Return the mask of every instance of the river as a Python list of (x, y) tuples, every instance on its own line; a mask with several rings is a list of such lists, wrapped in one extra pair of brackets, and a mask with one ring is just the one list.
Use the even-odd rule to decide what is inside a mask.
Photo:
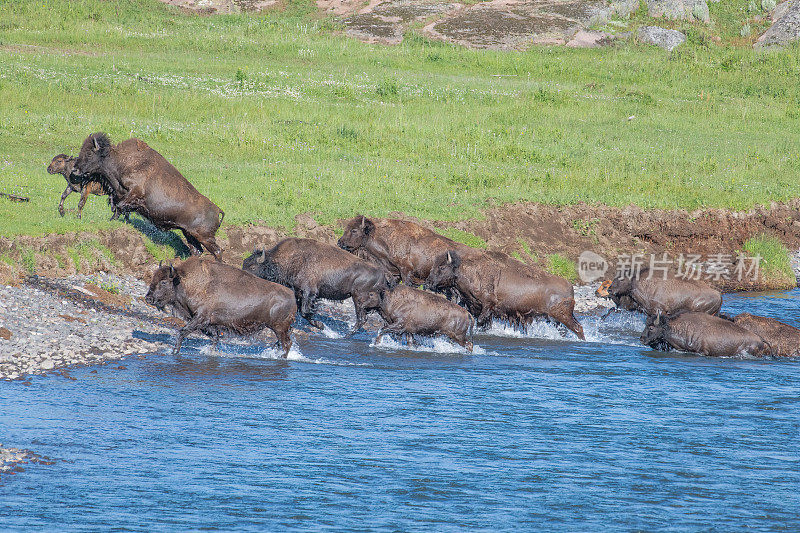
[[(209, 355), (206, 340), (190, 339), (180, 359), (160, 354), (71, 371), (76, 381), (56, 376), (35, 377), (29, 382), (0, 382), (0, 443), (31, 449), (56, 461), (51, 465), (29, 465), (24, 472), (0, 478), (0, 530), (234, 530), (461, 531), (800, 530), (800, 360), (716, 359), (679, 353), (654, 352), (637, 344), (643, 321), (638, 315), (619, 313), (608, 318), (582, 317), (589, 342), (562, 340), (554, 328), (544, 325), (524, 336), (502, 327), (476, 337), (476, 354), (467, 354), (440, 340), (409, 351), (393, 340), (374, 347), (367, 333), (346, 340), (331, 332), (302, 340), (286, 362), (267, 349), (227, 343), (219, 355)], [(725, 313), (754, 312), (800, 325), (800, 289), (784, 293), (725, 295)]]

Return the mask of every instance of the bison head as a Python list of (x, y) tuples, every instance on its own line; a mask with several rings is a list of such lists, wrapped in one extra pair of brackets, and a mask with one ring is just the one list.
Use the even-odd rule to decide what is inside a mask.
[(669, 330), (669, 324), (667, 319), (659, 312), (656, 316), (652, 316), (648, 318), (640, 339), (642, 343), (655, 349), (663, 349), (666, 345), (666, 336)]
[(54, 157), (46, 169), (49, 174), (61, 174), (66, 178), (68, 178), (72, 172), (76, 158), (70, 157), (65, 154), (59, 154)]
[(454, 251), (448, 251), (438, 256), (431, 269), (429, 275), (424, 284), (425, 290), (440, 291), (445, 290), (455, 286), (457, 279), (457, 271), (461, 263), (461, 259), (458, 253)]
[(273, 282), (280, 283), (278, 274), (274, 262), (270, 259), (268, 251), (261, 249), (254, 249), (253, 253), (244, 260), (242, 269), (260, 278)]
[(374, 231), (375, 227), (374, 223), (365, 216), (361, 215), (353, 219), (346, 224), (342, 237), (337, 241), (337, 245), (341, 248), (350, 252), (354, 252), (363, 247), (366, 240)]
[(105, 163), (110, 153), (111, 145), (110, 139), (105, 133), (99, 132), (88, 136), (83, 143), (80, 151), (74, 166), (74, 173), (80, 178), (85, 179), (89, 176), (94, 175), (100, 175), (104, 174), (103, 169)]
[(162, 310), (168, 305), (173, 305), (177, 299), (177, 287), (179, 283), (179, 276), (177, 271), (172, 265), (162, 266), (160, 262), (158, 269), (154, 273), (145, 298), (146, 303), (159, 309)]

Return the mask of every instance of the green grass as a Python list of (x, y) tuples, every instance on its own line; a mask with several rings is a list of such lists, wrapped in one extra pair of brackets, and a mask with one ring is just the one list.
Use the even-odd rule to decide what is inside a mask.
[(91, 268), (98, 267), (101, 263), (98, 259), (99, 254), (103, 256), (112, 264), (117, 264), (118, 262), (110, 249), (95, 239), (90, 239), (67, 247), (66, 252), (68, 257), (71, 259), (76, 271), (80, 271), (81, 267), (81, 260), (85, 260)]
[(149, 239), (145, 239), (144, 244), (147, 252), (157, 261), (170, 261), (175, 259), (175, 250), (169, 246), (157, 244)]
[[(314, 14), (310, 2), (289, 2), (285, 10), (257, 15), (194, 16), (150, 0), (0, 0), (0, 190), (28, 195), (32, 201), (19, 204), (0, 199), (0, 235), (42, 234), (116, 227), (103, 198), (90, 198), (80, 222), (72, 213), (61, 219), (55, 210), (65, 181), (44, 171), (53, 154), (75, 154), (87, 134), (104, 129), (117, 141), (136, 135), (159, 151), (226, 212), (225, 224), (262, 223), (292, 229), (296, 213), (313, 212), (323, 225), (359, 212), (383, 217), (393, 210), (428, 219), (455, 220), (478, 216), (488, 204), (527, 200), (561, 205), (585, 201), (620, 206), (634, 203), (647, 208), (748, 207), (800, 196), (800, 83), (800, 47), (767, 52), (709, 44), (704, 25), (688, 25), (697, 35), (671, 54), (631, 42), (607, 49), (534, 48), (522, 53), (463, 49), (412, 35), (402, 45), (389, 47), (364, 44), (333, 33), (337, 25)], [(712, 15), (724, 12), (718, 29), (730, 28), (730, 42), (738, 38), (741, 1), (711, 3)]]
[(577, 281), (577, 268), (574, 262), (563, 256), (561, 254), (555, 253), (556, 254), (551, 254), (546, 257), (546, 270), (552, 274), (559, 276), (573, 282)]
[(774, 285), (784, 285), (788, 287), (796, 287), (796, 281), (788, 250), (782, 242), (774, 237), (760, 235), (748, 239), (743, 246), (744, 251), (751, 257), (761, 256), (759, 268), (763, 279)]
[(487, 249), (487, 242), (478, 236), (471, 233), (450, 227), (436, 230), (438, 233), (455, 241), (477, 249)]

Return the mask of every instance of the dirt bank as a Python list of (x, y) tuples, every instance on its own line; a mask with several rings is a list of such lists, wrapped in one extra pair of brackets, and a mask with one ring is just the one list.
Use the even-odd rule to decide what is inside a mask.
[[(775, 236), (792, 251), (800, 249), (800, 200), (741, 212), (718, 209), (699, 210), (690, 212), (682, 210), (646, 210), (633, 206), (623, 208), (584, 204), (559, 207), (528, 202), (494, 207), (487, 210), (482, 219), (448, 222), (413, 219), (433, 229), (447, 232), (450, 227), (474, 235), (485, 241), (487, 248), (512, 254), (528, 262), (545, 265), (548, 256), (556, 253), (575, 262), (583, 251), (590, 250), (606, 258), (612, 275), (618, 256), (636, 254), (702, 255), (729, 254), (735, 258), (749, 238), (760, 235)], [(78, 233), (40, 237), (21, 236), (0, 238), (0, 280), (19, 279), (30, 273), (56, 278), (98, 272), (128, 275), (147, 280), (159, 258), (153, 255), (153, 244), (159, 245), (171, 255), (188, 253), (182, 242), (175, 234), (164, 234), (134, 216), (131, 223), (109, 231)], [(239, 227), (223, 226), (219, 238), (226, 262), (237, 265), (256, 246), (267, 246), (290, 234), (317, 239), (326, 242), (336, 242), (336, 227), (318, 225), (310, 215), (298, 215), (293, 232), (256, 225)], [(719, 280), (714, 283), (724, 290), (761, 290), (785, 288), (795, 282), (784, 279), (766, 279), (762, 276), (757, 281)], [(409, 218), (400, 213), (392, 213), (399, 218)]]

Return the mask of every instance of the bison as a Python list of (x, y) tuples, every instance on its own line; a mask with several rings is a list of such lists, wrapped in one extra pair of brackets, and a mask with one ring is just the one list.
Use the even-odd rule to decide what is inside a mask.
[(413, 222), (394, 219), (369, 219), (361, 214), (345, 224), (344, 233), (337, 243), (339, 247), (373, 261), (385, 268), (390, 275), (406, 284), (421, 285), (428, 277), (436, 257), (447, 251), (470, 250), (466, 246), (438, 234)]
[(782, 357), (795, 357), (800, 356), (800, 329), (781, 322), (773, 318), (759, 316), (748, 313), (743, 313), (733, 317), (733, 323), (763, 338), (770, 346), (772, 350), (771, 355)]
[(242, 335), (255, 334), (266, 327), (275, 332), (285, 359), (291, 347), (290, 331), (296, 315), (297, 309), (292, 291), (282, 286), (259, 278), (249, 273), (221, 262), (195, 257), (191, 257), (176, 267), (171, 265), (159, 265), (153, 276), (145, 299), (147, 303), (161, 309), (171, 305), (175, 314), (188, 323), (179, 332), (173, 354), (177, 355), (184, 339), (194, 331), (200, 331), (213, 339), (213, 347), (217, 346), (221, 331), (229, 331)]
[(469, 312), (477, 318), (478, 325), (483, 327), (495, 318), (507, 320), (513, 324), (524, 327), (537, 317), (546, 317), (562, 324), (575, 333), (581, 340), (585, 340), (583, 328), (574, 316), (574, 293), (572, 285), (564, 279), (524, 264), (498, 252), (486, 253), (472, 250), (466, 253), (451, 251), (445, 252), (435, 259), (429, 275), (425, 282), (425, 289), (441, 290), (451, 287), (455, 288)]
[(722, 303), (722, 296), (720, 292), (701, 282), (677, 277), (664, 277), (656, 275), (649, 276), (649, 269), (645, 268), (641, 270), (638, 276), (618, 277), (611, 281), (605, 281), (596, 292), (598, 296), (611, 298), (618, 308), (634, 311), (641, 311), (650, 316), (660, 313), (670, 315), (685, 311), (702, 312), (718, 316)]
[(95, 133), (86, 138), (82, 146), (73, 170), (74, 175), (83, 182), (93, 181), (101, 183), (110, 190), (118, 213), (136, 212), (148, 219), (162, 231), (181, 229), (193, 254), (200, 254), (204, 248), (220, 260), (221, 250), (214, 237), (224, 218), (224, 212), (200, 192), (172, 165), (160, 154), (139, 139), (131, 138), (113, 146), (105, 133)]
[(252, 255), (244, 260), (243, 269), (264, 279), (285, 285), (295, 291), (301, 314), (312, 326), (322, 329), (324, 324), (313, 318), (315, 301), (319, 298), (340, 301), (352, 297), (356, 313), (356, 323), (348, 335), (354, 334), (362, 327), (370, 310), (376, 310), (380, 304), (378, 297), (380, 291), (389, 288), (385, 271), (378, 266), (361, 259), (334, 246), (310, 239), (288, 238), (279, 242), (269, 250), (255, 250)]
[(392, 289), (381, 291), (379, 313), (386, 323), (379, 333), (375, 342), (378, 343), (385, 334), (405, 335), (409, 345), (413, 345), (415, 335), (431, 336), (439, 334), (444, 335), (471, 352), (474, 346), (470, 339), (473, 328), (474, 320), (465, 309), (440, 296), (405, 285), (400, 285)]
[(658, 313), (648, 318), (640, 339), (642, 343), (655, 349), (666, 350), (670, 348), (709, 356), (726, 357), (749, 354), (755, 356), (769, 355), (772, 349), (760, 336), (726, 319), (701, 312), (684, 312), (671, 317)]
[(83, 183), (79, 181), (74, 181), (73, 174), (73, 168), (77, 158), (68, 156), (65, 154), (59, 154), (54, 157), (46, 170), (50, 174), (61, 174), (67, 182), (67, 187), (61, 196), (58, 211), (61, 217), (65, 216), (64, 202), (69, 195), (74, 192), (80, 193), (80, 199), (78, 205), (78, 219), (82, 218), (82, 211), (90, 194), (101, 196), (110, 194), (100, 182), (91, 182)]

